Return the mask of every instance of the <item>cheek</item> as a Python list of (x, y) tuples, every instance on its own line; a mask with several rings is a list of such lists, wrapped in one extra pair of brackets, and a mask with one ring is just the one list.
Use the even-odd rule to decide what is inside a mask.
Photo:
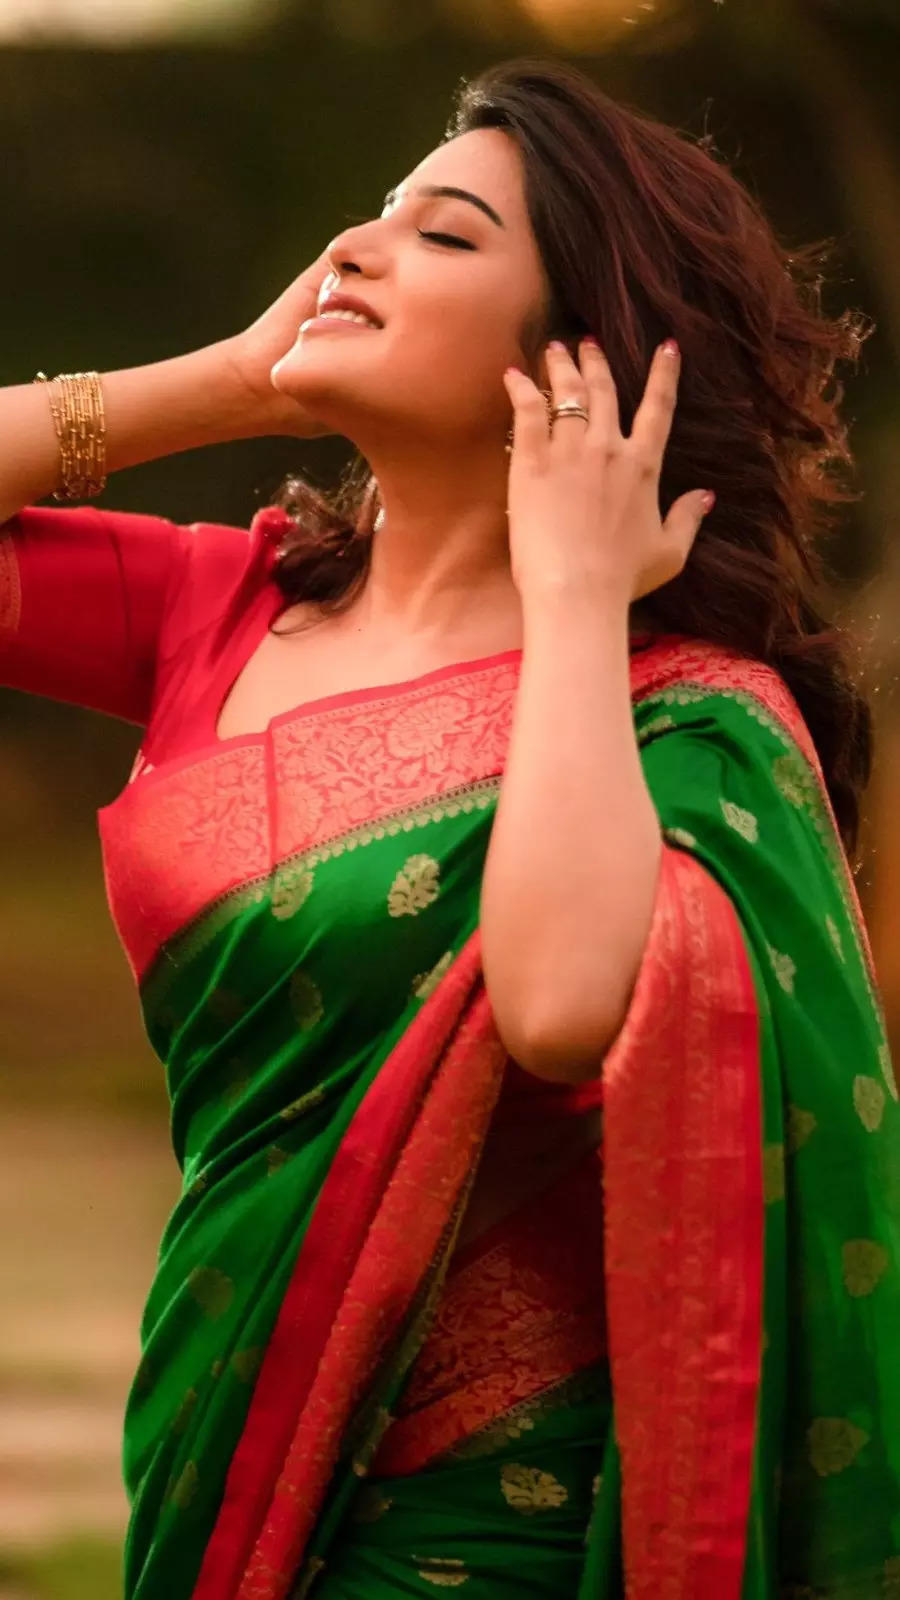
[(424, 282), (418, 277), (414, 284), (408, 279), (398, 283), (390, 330), (425, 352), (438, 348), (478, 360), (494, 351), (497, 355), (517, 346), (517, 338), (523, 319), (511, 301), (511, 287), (507, 275), (499, 271), (496, 263), (477, 265), (479, 258), (474, 256), (471, 263), (464, 261), (465, 272), (435, 272)]
[(403, 315), (386, 330), (391, 336), (390, 350), (385, 353), (392, 367), (419, 374), (419, 382), (433, 386), (439, 382), (455, 390), (476, 391), (487, 381), (495, 380), (502, 388), (502, 372), (507, 365), (520, 359), (517, 329), (506, 316), (500, 316), (489, 304), (455, 303), (449, 299), (420, 316)]

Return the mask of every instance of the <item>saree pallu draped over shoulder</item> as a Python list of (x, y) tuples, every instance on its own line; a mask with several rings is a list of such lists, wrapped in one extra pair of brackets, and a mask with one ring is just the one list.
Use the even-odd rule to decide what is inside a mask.
[[(142, 1325), (142, 1359), (126, 1409), (124, 1469), (132, 1505), (126, 1559), (126, 1600), (355, 1600), (460, 1588), (473, 1600), (532, 1594), (636, 1600), (868, 1600), (900, 1594), (900, 1111), (867, 934), (810, 735), (784, 682), (765, 666), (689, 639), (669, 636), (631, 654), (635, 734), (665, 840), (651, 930), (624, 1026), (587, 1087), (528, 1086), (497, 1035), (479, 961), (478, 896), (517, 683), (518, 651), (364, 695), (336, 696), (274, 720), (264, 735), (219, 742), (143, 773), (100, 817), (110, 903), (138, 980), (148, 1035), (166, 1065), (183, 1191), (166, 1227)], [(586, 1117), (602, 1101), (602, 1133), (470, 1240), (460, 1233), (497, 1129), (516, 1117)], [(573, 839), (570, 893), (578, 893), (579, 845)]]

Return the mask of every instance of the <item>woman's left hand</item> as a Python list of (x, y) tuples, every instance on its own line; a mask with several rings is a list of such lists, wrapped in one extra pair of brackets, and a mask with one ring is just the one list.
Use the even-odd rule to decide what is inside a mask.
[(617, 393), (608, 364), (595, 341), (583, 340), (580, 349), (581, 370), (562, 343), (548, 345), (546, 357), (554, 405), (575, 399), (588, 410), (590, 420), (564, 415), (551, 422), (542, 392), (519, 368), (508, 368), (503, 378), (514, 409), (514, 430), (509, 472), (508, 507), (512, 577), (524, 599), (545, 587), (589, 585), (619, 592), (626, 607), (677, 576), (684, 567), (704, 515), (710, 509), (700, 488), (676, 499), (663, 524), (659, 506), (659, 480), (676, 404), (680, 356), (661, 345), (654, 354), (645, 391), (628, 437), (620, 433)]

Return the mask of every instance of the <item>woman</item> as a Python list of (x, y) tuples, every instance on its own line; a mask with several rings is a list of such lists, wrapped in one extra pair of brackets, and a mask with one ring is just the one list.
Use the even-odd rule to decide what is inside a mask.
[(515, 61), (463, 89), (449, 133), (370, 220), (347, 229), (249, 331), (209, 350), (102, 379), (108, 467), (251, 433), (342, 433), (359, 445), (362, 468), (332, 503), (297, 480), (245, 530), (85, 509), (33, 507), (54, 485), (91, 499), (103, 480), (95, 416), (72, 443), (55, 386), (62, 469), (42, 385), (4, 393), (4, 681), (121, 716), (146, 728), (129, 784), (99, 815), (109, 902), (136, 978), (148, 1034), (166, 1069), (183, 1191), (166, 1227), (142, 1325), (143, 1356), (126, 1408), (124, 1469), (132, 1506), (124, 1573), (128, 1600), (367, 1600), (460, 1587), (475, 1600), (526, 1595), (687, 1599), (892, 1595), (900, 1586), (900, 1436), (897, 1100), (875, 973), (849, 865), (870, 758), (869, 713), (813, 600), (822, 505), (841, 496), (826, 468), (851, 459), (828, 379), (863, 337), (859, 319), (830, 320), (737, 181), (704, 150), (609, 100), (569, 68)]

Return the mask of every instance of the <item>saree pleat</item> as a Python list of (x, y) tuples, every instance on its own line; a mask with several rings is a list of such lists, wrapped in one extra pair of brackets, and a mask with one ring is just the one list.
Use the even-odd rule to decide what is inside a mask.
[[(207, 1600), (233, 1591), (243, 1599), (286, 1593), (335, 1465), (340, 1442), (361, 1399), (433, 1259), (479, 1152), (499, 1090), (505, 1060), (481, 986), (473, 1003), (466, 996), (479, 969), (478, 932), (471, 934), (453, 969), (453, 982), (433, 996), (435, 1012), (452, 1008), (455, 1024), (452, 1046), (442, 1053), (442, 1030), (427, 1006), (380, 1072), (365, 1108), (365, 1148), (355, 1148), (353, 1124), (325, 1184), (295, 1279), (269, 1345), (250, 1419), (234, 1458), (225, 1495), (226, 1513), (220, 1517), (194, 1594)], [(330, 1274), (344, 1292), (320, 1298), (323, 1262), (336, 1233), (338, 1249)], [(380, 1148), (367, 1145), (377, 1133), (372, 1097), (385, 1111)], [(427, 1060), (434, 1062), (434, 1080), (426, 1090), (408, 1077), (421, 1078)], [(285, 1452), (284, 1419), (291, 1416), (292, 1399), (298, 1415)], [(341, 1222), (350, 1217), (354, 1242), (342, 1250)], [(376, 1416), (374, 1437), (360, 1441), (359, 1451), (373, 1453), (380, 1436)], [(412, 1130), (405, 1128), (410, 1106), (422, 1102)], [(374, 1211), (366, 1209), (367, 1187), (379, 1198)], [(394, 1171), (385, 1173), (389, 1152), (394, 1155)], [(309, 1321), (296, 1308), (312, 1309)], [(301, 1382), (285, 1389), (296, 1372)]]
[[(126, 1600), (371, 1600), (461, 1586), (473, 1600), (532, 1594), (598, 1600), (875, 1600), (900, 1587), (900, 1159), (900, 1112), (871, 949), (811, 739), (785, 683), (769, 668), (700, 642), (668, 637), (631, 656), (635, 735), (665, 841), (650, 933), (623, 1027), (583, 1089), (535, 1088), (533, 1119), (561, 1127), (602, 1110), (593, 1201), (573, 1187), (573, 1227), (597, 1314), (582, 1321), (561, 1301), (534, 1332), (521, 1393), (502, 1382), (502, 1336), (483, 1384), (472, 1342), (431, 1397), (425, 1375), (439, 1355), (463, 1260), (457, 1241), (507, 1115), (512, 1064), (497, 1034), (480, 966), (478, 896), (518, 679), (512, 654), (385, 690), (301, 707), (265, 732), (156, 769), (102, 817), (112, 906), (135, 951), (148, 1033), (167, 1066), (184, 1191), (166, 1230), (142, 1328), (144, 1355), (126, 1413), (125, 1465), (133, 1509), (126, 1552)], [(499, 1229), (511, 1286), (527, 1281), (524, 1217), (542, 1188), (538, 1181)], [(550, 1246), (561, 1214), (549, 1201), (534, 1223)], [(578, 840), (569, 891), (578, 893)]]

